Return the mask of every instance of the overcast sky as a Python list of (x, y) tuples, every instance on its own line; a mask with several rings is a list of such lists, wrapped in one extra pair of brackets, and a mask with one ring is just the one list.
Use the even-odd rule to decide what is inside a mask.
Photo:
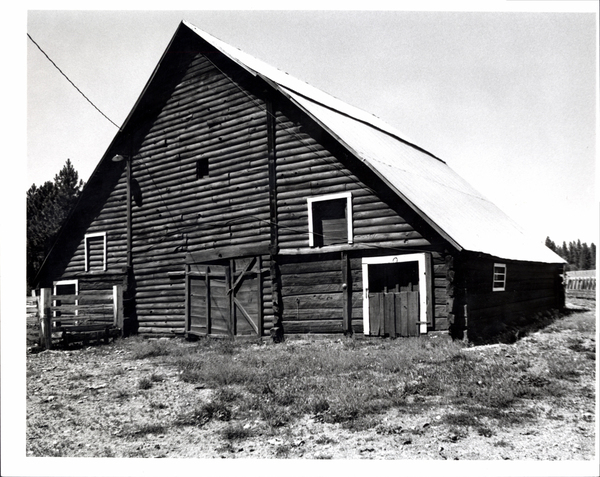
[[(406, 139), (435, 154), (541, 241), (548, 235), (557, 242), (577, 240), (597, 243), (597, 203), (595, 198), (597, 30), (595, 13), (439, 12), (378, 11), (45, 11), (28, 12), (27, 32), (100, 110), (119, 126), (124, 121), (182, 19), (243, 50), (343, 100), (376, 115), (401, 131)], [(97, 112), (41, 53), (33, 43), (27, 42), (27, 177), (23, 188), (52, 179), (69, 157), (82, 179), (87, 180), (118, 129)]]

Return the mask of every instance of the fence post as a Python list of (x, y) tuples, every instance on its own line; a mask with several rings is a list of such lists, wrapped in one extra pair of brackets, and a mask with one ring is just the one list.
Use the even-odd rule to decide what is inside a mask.
[(123, 336), (124, 321), (123, 308), (123, 285), (113, 285), (113, 306), (114, 326), (120, 330), (121, 336)]
[(40, 296), (38, 301), (40, 326), (40, 340), (46, 349), (51, 349), (52, 345), (52, 327), (51, 304), (51, 288), (40, 288)]

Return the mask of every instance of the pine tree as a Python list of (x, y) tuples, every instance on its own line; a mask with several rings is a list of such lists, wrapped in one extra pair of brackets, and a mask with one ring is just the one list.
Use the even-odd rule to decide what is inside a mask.
[(66, 164), (54, 178), (54, 182), (48, 181), (38, 188), (34, 183), (27, 192), (27, 283), (29, 288), (33, 285), (33, 281), (53, 243), (57, 233), (76, 201), (83, 186), (83, 181), (79, 180), (78, 175), (71, 162), (68, 158)]
[(579, 270), (590, 270), (591, 260), (590, 253), (588, 245), (584, 242), (581, 246), (578, 263), (577, 264)]
[(569, 243), (567, 260), (570, 265), (576, 263), (576, 258), (577, 256), (575, 248), (576, 246), (575, 242), (571, 241)]
[(590, 265), (591, 269), (595, 270), (596, 268), (596, 245), (593, 243), (591, 243), (590, 248)]
[(547, 238), (546, 236), (545, 244), (548, 248), (555, 252), (557, 251), (557, 248), (555, 243), (551, 240), (549, 236)]
[(560, 252), (560, 256), (564, 259), (568, 261), (568, 250), (567, 245), (565, 241), (563, 241), (562, 246)]

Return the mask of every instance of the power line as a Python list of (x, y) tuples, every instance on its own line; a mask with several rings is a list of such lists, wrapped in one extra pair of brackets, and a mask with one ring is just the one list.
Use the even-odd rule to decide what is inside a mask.
[(121, 128), (114, 122), (95, 105), (69, 78), (56, 64), (40, 46), (35, 42), (28, 32), (27, 35), (28, 37), (52, 64), (69, 82), (95, 109), (111, 123), (121, 131)]

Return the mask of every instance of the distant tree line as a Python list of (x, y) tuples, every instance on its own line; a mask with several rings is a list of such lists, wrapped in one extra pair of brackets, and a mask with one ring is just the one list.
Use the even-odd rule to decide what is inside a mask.
[(66, 163), (52, 181), (48, 181), (38, 187), (34, 183), (27, 192), (27, 203), (26, 207), (27, 221), (26, 253), (27, 259), (27, 292), (32, 288), (34, 280), (54, 242), (62, 224), (75, 204), (84, 185), (83, 181), (79, 180), (78, 174), (68, 158)]
[(564, 268), (567, 270), (594, 270), (596, 267), (596, 246), (593, 242), (588, 246), (586, 242), (582, 243), (579, 239), (576, 242), (572, 241), (567, 244), (564, 240), (561, 246), (557, 246), (556, 243), (547, 237), (545, 242), (546, 246), (552, 250), (568, 262), (568, 265)]

